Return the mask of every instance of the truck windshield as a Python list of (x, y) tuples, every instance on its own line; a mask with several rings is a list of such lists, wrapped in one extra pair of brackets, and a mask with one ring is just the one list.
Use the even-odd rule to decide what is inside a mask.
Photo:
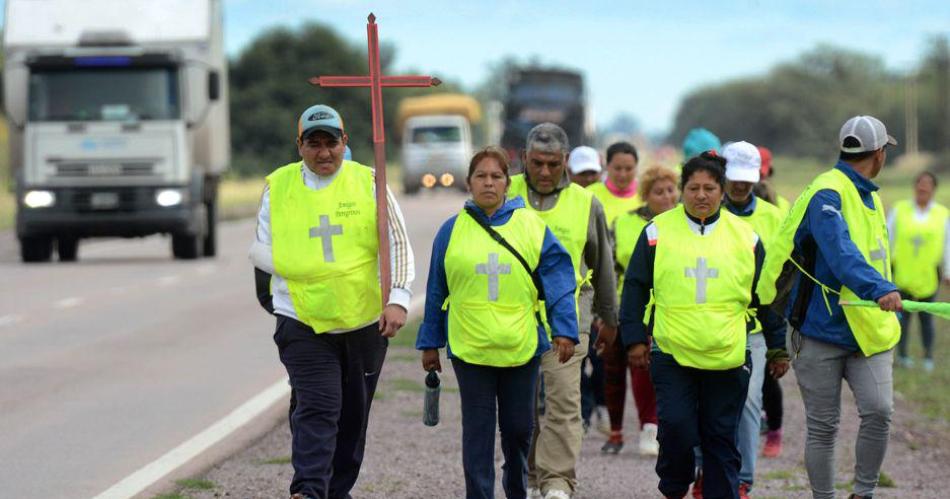
[(415, 128), (412, 133), (412, 142), (417, 144), (440, 143), (461, 142), (461, 130), (459, 127), (447, 126), (431, 126)]
[(177, 72), (173, 67), (139, 67), (109, 68), (75, 68), (35, 69), (31, 72), (29, 86), (29, 120), (34, 121), (104, 121), (159, 120), (178, 119), (180, 112)]
[(522, 83), (512, 88), (510, 98), (516, 101), (534, 101), (557, 102), (572, 102), (577, 101), (580, 97), (580, 90), (577, 85), (572, 85), (566, 82), (550, 82), (548, 83), (536, 82), (530, 83)]

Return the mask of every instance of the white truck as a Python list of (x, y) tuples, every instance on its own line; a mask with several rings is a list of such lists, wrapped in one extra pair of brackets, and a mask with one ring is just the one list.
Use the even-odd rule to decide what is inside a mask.
[(481, 119), (480, 105), (473, 97), (459, 94), (437, 94), (423, 97), (404, 98), (400, 103), (397, 115), (398, 126), (402, 135), (403, 190), (408, 194), (413, 194), (423, 187), (428, 189), (440, 186), (447, 187), (454, 186), (464, 191), (466, 187), (464, 180), (473, 151), (471, 125)]
[(221, 0), (7, 0), (3, 36), (4, 64), (4, 108), (9, 128), (9, 158), (17, 198), (16, 230), (23, 262), (50, 261), (55, 247), (60, 261), (76, 260), (79, 240), (88, 237), (135, 237), (159, 233), (170, 234), (172, 255), (183, 260), (216, 254), (216, 203), (219, 180), (230, 160), (227, 63), (223, 45)]

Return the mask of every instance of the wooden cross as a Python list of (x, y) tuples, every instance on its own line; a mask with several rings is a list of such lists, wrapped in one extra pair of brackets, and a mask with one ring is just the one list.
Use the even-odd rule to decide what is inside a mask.
[(383, 308), (388, 304), (391, 284), (391, 275), (389, 251), (388, 216), (388, 205), (386, 193), (385, 138), (382, 93), (382, 87), (428, 87), (440, 85), (441, 81), (437, 78), (426, 76), (385, 76), (381, 75), (378, 41), (378, 32), (375, 15), (370, 13), (367, 26), (369, 76), (321, 76), (309, 78), (309, 82), (314, 85), (326, 88), (331, 87), (368, 87), (371, 91), (371, 110), (372, 114), (377, 212), (377, 226), (379, 245), (378, 255)]

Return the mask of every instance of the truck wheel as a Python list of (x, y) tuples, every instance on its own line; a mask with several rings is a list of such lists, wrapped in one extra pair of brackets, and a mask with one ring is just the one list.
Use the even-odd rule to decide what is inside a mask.
[(175, 259), (194, 259), (199, 256), (202, 245), (202, 239), (195, 235), (185, 234), (172, 234), (172, 252)]
[(420, 189), (420, 184), (417, 182), (408, 182), (404, 183), (403, 190), (405, 194), (409, 195), (413, 195), (417, 193)]
[(39, 237), (25, 237), (20, 239), (21, 259), (25, 263), (45, 262), (50, 261), (52, 254), (52, 246), (53, 240), (49, 237), (37, 236)]
[(79, 242), (78, 238), (72, 237), (57, 238), (57, 250), (60, 262), (71, 262), (77, 260), (78, 248)]
[(214, 257), (216, 254), (216, 224), (217, 220), (216, 213), (216, 202), (213, 201), (206, 204), (207, 220), (207, 232), (203, 240), (203, 256), (208, 257)]

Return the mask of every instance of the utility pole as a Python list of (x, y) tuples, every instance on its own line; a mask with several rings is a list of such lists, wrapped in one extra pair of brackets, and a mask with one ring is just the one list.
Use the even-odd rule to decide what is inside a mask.
[(919, 134), (918, 105), (918, 75), (916, 70), (911, 70), (906, 77), (905, 82), (905, 135), (906, 153), (911, 157), (917, 156), (919, 152)]

